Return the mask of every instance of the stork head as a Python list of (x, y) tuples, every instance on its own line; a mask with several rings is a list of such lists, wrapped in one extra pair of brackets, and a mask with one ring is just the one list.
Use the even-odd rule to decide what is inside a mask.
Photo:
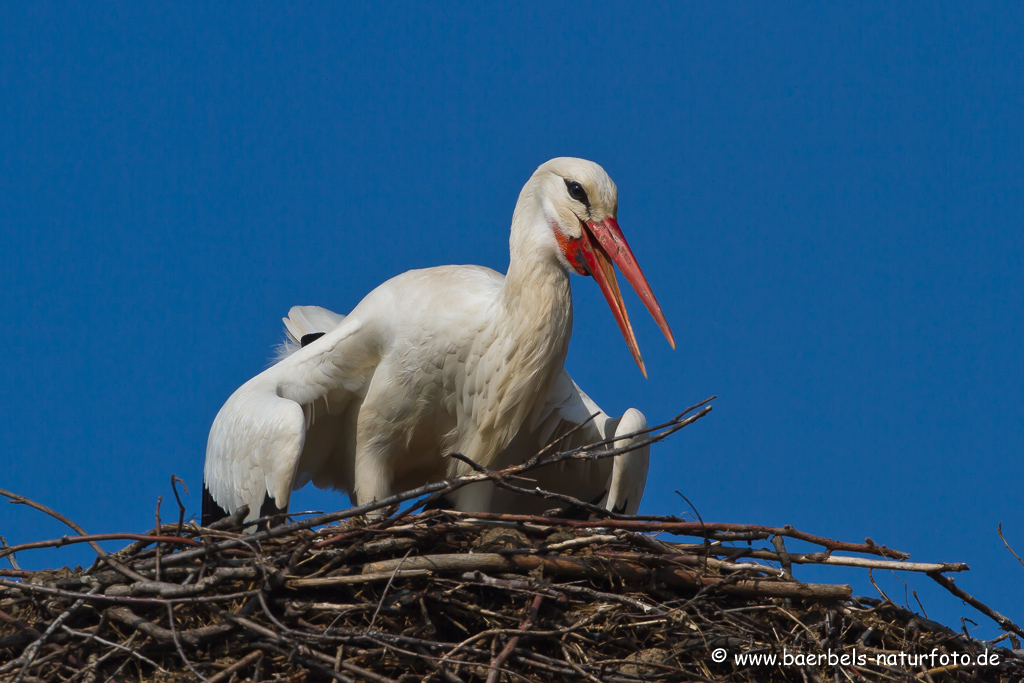
[(646, 377), (646, 370), (619, 289), (614, 270), (616, 265), (644, 303), (673, 348), (674, 339), (664, 315), (617, 222), (617, 187), (603, 168), (594, 162), (576, 158), (560, 157), (551, 160), (540, 166), (524, 189), (524, 194), (531, 193), (557, 246), (556, 255), (564, 268), (595, 279), (600, 287), (636, 362)]

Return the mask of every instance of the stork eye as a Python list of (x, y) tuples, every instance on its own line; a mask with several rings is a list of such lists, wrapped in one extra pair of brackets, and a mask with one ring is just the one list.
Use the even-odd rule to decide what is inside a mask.
[(589, 207), (590, 203), (585, 190), (579, 182), (566, 179), (565, 181), (570, 197), (580, 202)]

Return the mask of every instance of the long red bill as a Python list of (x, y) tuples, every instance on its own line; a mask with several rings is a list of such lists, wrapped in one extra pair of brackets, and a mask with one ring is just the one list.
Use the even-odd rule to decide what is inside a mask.
[(578, 246), (590, 272), (600, 287), (608, 303), (635, 360), (645, 377), (646, 371), (633, 330), (628, 317), (614, 271), (613, 263), (618, 267), (641, 299), (674, 350), (675, 344), (673, 336), (661, 308), (624, 237), (615, 218), (608, 218), (600, 222), (589, 222), (584, 225), (583, 236), (572, 246)]

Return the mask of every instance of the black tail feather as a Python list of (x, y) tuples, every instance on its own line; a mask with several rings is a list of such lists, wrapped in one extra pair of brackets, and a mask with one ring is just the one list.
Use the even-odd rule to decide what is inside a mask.
[[(211, 524), (229, 516), (228, 512), (215, 501), (204, 481), (201, 521), (202, 527), (207, 527)], [(265, 496), (259, 512), (259, 517), (268, 517), (274, 515), (280, 515), (287, 512), (287, 507), (278, 507), (270, 495)], [(258, 525), (261, 530), (271, 526), (267, 521)], [(284, 519), (280, 518), (275, 524), (283, 523)]]
[(201, 526), (206, 527), (215, 522), (228, 516), (228, 512), (217, 504), (213, 498), (204, 481), (201, 520)]
[[(268, 517), (274, 515), (280, 515), (287, 512), (287, 506), (282, 508), (278, 507), (271, 496), (267, 493), (260, 508), (259, 517)], [(271, 526), (275, 526), (287, 522), (286, 518), (280, 517), (272, 522), (268, 520), (258, 525), (259, 530), (265, 530)]]

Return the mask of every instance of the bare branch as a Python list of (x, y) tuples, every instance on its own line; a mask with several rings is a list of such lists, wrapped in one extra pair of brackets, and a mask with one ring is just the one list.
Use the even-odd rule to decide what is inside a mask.
[(1021, 558), (1013, 549), (1006, 540), (1002, 532), (1002, 525), (1000, 521), (997, 528), (997, 532), (1000, 538), (1003, 542), (1006, 547), (1017, 560), (1024, 566), (1024, 562)]
[(955, 585), (952, 579), (941, 574), (937, 573), (928, 573), (930, 577), (949, 591), (995, 621), (1004, 630), (1011, 631), (1019, 636), (1024, 636), (1024, 630), (1008, 618), (983, 603)]

